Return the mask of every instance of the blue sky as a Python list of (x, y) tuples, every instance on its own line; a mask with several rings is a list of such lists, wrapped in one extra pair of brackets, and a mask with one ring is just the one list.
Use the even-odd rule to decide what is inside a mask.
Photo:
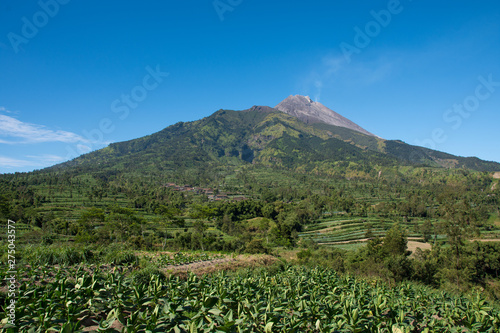
[(153, 133), (177, 122), (197, 120), (222, 108), (240, 110), (256, 105), (274, 106), (291, 94), (308, 95), (381, 137), (422, 145), (462, 156), (477, 156), (483, 159), (500, 161), (500, 2), (487, 0), (476, 3), (469, 1), (394, 0), (388, 1), (326, 1), (312, 0), (305, 2), (249, 0), (109, 1), (46, 0), (34, 1), (0, 0), (0, 173), (28, 171), (52, 165), (105, 146), (111, 142), (129, 140)]

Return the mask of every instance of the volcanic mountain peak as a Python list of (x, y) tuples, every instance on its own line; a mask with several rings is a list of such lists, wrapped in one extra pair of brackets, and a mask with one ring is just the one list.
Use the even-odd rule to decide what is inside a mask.
[(321, 122), (336, 126), (348, 128), (370, 136), (378, 137), (377, 136), (367, 131), (358, 125), (346, 118), (335, 112), (318, 102), (313, 101), (309, 96), (295, 95), (296, 96), (291, 95), (276, 106), (275, 109), (296, 117), (306, 123), (316, 123)]

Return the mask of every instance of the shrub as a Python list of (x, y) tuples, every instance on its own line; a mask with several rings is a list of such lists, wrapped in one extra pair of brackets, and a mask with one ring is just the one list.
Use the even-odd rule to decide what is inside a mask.
[(162, 281), (166, 279), (164, 273), (157, 268), (155, 267), (150, 266), (143, 268), (134, 272), (132, 276), (135, 284), (143, 284), (148, 285), (152, 279), (157, 278)]
[(105, 257), (105, 262), (117, 265), (132, 264), (137, 264), (138, 262), (138, 258), (133, 252), (129, 251), (115, 251), (108, 253)]
[(86, 262), (90, 262), (94, 257), (93, 253), (88, 249), (75, 247), (57, 246), (36, 246), (30, 245), (25, 247), (23, 253), (23, 260), (27, 263), (34, 266), (43, 265), (73, 265)]
[(138, 264), (138, 258), (132, 251), (124, 249), (124, 245), (115, 243), (109, 246), (104, 247), (102, 254), (105, 262), (117, 265), (132, 264)]
[(250, 242), (246, 244), (246, 246), (244, 250), (245, 253), (253, 254), (262, 253), (268, 254), (269, 252), (269, 248), (267, 248), (264, 244), (262, 239), (258, 239), (254, 238)]

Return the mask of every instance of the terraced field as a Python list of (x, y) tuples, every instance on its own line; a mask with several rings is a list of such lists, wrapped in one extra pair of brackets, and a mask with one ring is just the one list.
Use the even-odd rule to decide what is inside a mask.
[[(384, 237), (386, 233), (392, 226), (395, 222), (388, 219), (384, 219), (369, 217), (361, 217), (346, 218), (340, 215), (339, 217), (326, 220), (319, 220), (317, 223), (306, 226), (304, 232), (299, 235), (303, 240), (312, 240), (320, 245), (337, 247), (346, 249), (350, 249), (365, 245), (368, 240), (373, 237)], [(413, 243), (412, 246), (418, 246), (421, 242), (423, 247), (429, 247), (425, 243), (422, 234), (418, 232), (419, 227), (423, 220), (410, 223), (401, 223), (404, 228), (409, 231), (409, 241)], [(442, 236), (438, 238), (442, 239)]]
[[(341, 216), (331, 218), (318, 220), (316, 223), (305, 226), (304, 231), (298, 236), (303, 240), (310, 240), (322, 246), (327, 246), (349, 250), (353, 250), (365, 245), (370, 238), (377, 237), (384, 237), (386, 233), (392, 226), (395, 222), (393, 220), (374, 217), (349, 217)], [(431, 249), (431, 244), (425, 242), (421, 229), (424, 219), (413, 219), (408, 222), (404, 220), (399, 222), (403, 228), (407, 231), (409, 251), (414, 251), (418, 246), (422, 249)], [(481, 237), (473, 239), (480, 241), (500, 241), (500, 218), (493, 214), (490, 219), (486, 224), (487, 226), (480, 229)], [(446, 242), (446, 236), (441, 234), (431, 236), (438, 242)], [(437, 224), (437, 219), (430, 222)]]

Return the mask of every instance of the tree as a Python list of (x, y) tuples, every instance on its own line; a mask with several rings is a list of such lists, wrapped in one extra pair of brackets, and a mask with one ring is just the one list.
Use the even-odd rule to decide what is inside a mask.
[(68, 220), (60, 218), (53, 218), (47, 223), (46, 224), (46, 230), (55, 233), (60, 234), (64, 234), (68, 235), (69, 233), (69, 228), (70, 224)]
[(371, 240), (374, 236), (374, 234), (372, 229), (372, 225), (371, 223), (367, 223), (366, 226), (365, 238), (369, 240)]
[(399, 223), (395, 223), (391, 228), (386, 234), (383, 240), (382, 248), (382, 252), (386, 255), (409, 255), (407, 252), (407, 240), (405, 232), (400, 227)]
[(406, 234), (400, 227), (399, 223), (395, 223), (392, 227), (386, 234), (381, 247), (381, 251), (384, 256), (384, 260), (385, 264), (395, 281), (401, 281), (405, 278), (411, 276), (411, 262), (407, 259), (410, 253), (407, 249), (407, 239)]
[(196, 242), (198, 242), (203, 252), (205, 250), (204, 248), (205, 236), (205, 232), (208, 228), (206, 224), (201, 221), (197, 221), (193, 224), (195, 232), (193, 233), (193, 237)]
[(124, 241), (128, 239), (132, 235), (138, 235), (142, 229), (144, 221), (143, 219), (135, 215), (135, 213), (132, 209), (115, 206), (111, 208), (111, 213), (106, 217), (107, 225), (109, 232), (111, 238), (114, 234), (116, 240)]
[(193, 205), (189, 210), (189, 216), (194, 219), (205, 219), (207, 220), (213, 218), (215, 215), (215, 208), (211, 208), (207, 205)]
[(9, 203), (9, 202), (5, 196), (1, 195), (0, 196), (0, 216), (3, 217), (9, 217), (10, 210)]
[(225, 214), (222, 218), (223, 219), (217, 219), (216, 223), (216, 227), (223, 232), (230, 235), (234, 235), (237, 233), (238, 229), (236, 223), (232, 221), (231, 217), (229, 215)]
[(445, 221), (441, 225), (442, 230), (447, 234), (447, 241), (451, 248), (452, 260), (450, 263), (444, 276), (448, 278), (452, 278), (456, 284), (457, 288), (460, 288), (461, 284), (470, 280), (470, 275), (467, 270), (468, 262), (463, 256), (465, 247), (465, 240), (478, 233), (476, 225), (477, 220), (473, 209), (470, 204), (463, 200), (453, 204), (447, 204), (444, 208)]
[(441, 250), (439, 246), (434, 246), (432, 251), (428, 250), (422, 250), (419, 248), (417, 248), (414, 254), (414, 258), (412, 266), (413, 273), (412, 278), (418, 281), (420, 281), (428, 285), (436, 285), (437, 282), (435, 277), (439, 270), (440, 264), (439, 259)]
[(433, 228), (432, 222), (428, 219), (426, 219), (422, 225), (421, 228), (421, 232), (424, 238), (425, 242), (429, 242), (431, 239)]
[(278, 244), (287, 247), (295, 245), (298, 237), (298, 232), (302, 231), (302, 225), (300, 222), (298, 215), (294, 212), (287, 214), (283, 211), (278, 215), (276, 225), (271, 228), (270, 232), (274, 237)]
[(164, 251), (166, 246), (168, 237), (169, 237), (167, 229), (172, 225), (176, 225), (178, 227), (184, 227), (184, 219), (174, 216), (180, 212), (177, 208), (170, 206), (160, 205), (155, 211), (155, 213), (161, 215), (160, 223), (164, 230), (164, 234), (163, 249)]
[(78, 221), (79, 233), (83, 233), (92, 234), (97, 225), (104, 223), (105, 218), (104, 211), (98, 208), (92, 208), (84, 212), (83, 212)]

